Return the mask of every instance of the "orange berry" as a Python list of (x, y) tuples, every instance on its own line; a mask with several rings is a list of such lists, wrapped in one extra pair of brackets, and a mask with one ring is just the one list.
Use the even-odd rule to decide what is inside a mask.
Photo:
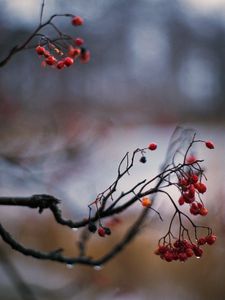
[(152, 200), (146, 197), (144, 197), (141, 202), (143, 207), (150, 207), (152, 203)]

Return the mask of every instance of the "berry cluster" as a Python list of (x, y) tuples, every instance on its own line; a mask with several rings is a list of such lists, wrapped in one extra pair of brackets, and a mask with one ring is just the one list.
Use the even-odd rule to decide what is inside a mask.
[[(182, 170), (181, 176), (178, 176), (178, 185), (180, 189), (181, 193), (181, 195), (178, 201), (179, 205), (181, 205), (186, 204), (184, 203), (190, 204), (190, 213), (194, 215), (198, 215), (205, 216), (209, 213), (207, 209), (202, 202), (201, 198), (200, 198), (199, 194), (203, 194), (206, 192), (207, 188), (205, 184), (201, 182), (201, 174), (203, 173), (203, 169), (202, 171), (199, 165), (196, 165), (200, 168), (196, 170), (195, 164), (197, 163), (197, 158), (193, 155), (191, 155), (186, 158), (185, 162), (189, 165), (187, 170)], [(205, 141), (205, 146), (210, 149), (215, 149), (214, 145), (212, 141)], [(200, 201), (196, 200), (196, 195), (198, 196), (199, 200)]]
[(147, 149), (153, 151), (157, 149), (157, 144), (155, 143), (150, 143), (147, 148), (141, 150), (142, 155), (139, 161), (142, 163), (146, 163), (147, 161), (146, 157), (145, 156), (145, 150)]
[[(200, 258), (203, 254), (203, 249), (200, 247), (206, 244), (210, 245), (214, 244), (216, 240), (216, 236), (212, 234), (212, 230), (208, 227), (195, 225), (189, 216), (182, 212), (168, 193), (164, 192), (170, 199), (175, 208), (175, 212), (170, 222), (169, 229), (166, 235), (160, 239), (158, 248), (155, 250), (155, 254), (160, 256), (164, 260), (168, 262), (179, 260), (183, 262), (193, 256)], [(205, 193), (207, 189), (206, 185), (202, 182), (202, 178), (205, 177), (204, 173), (204, 169), (202, 169), (201, 164), (202, 160), (198, 160), (193, 154), (189, 155), (189, 151), (194, 143), (200, 142), (205, 144), (208, 149), (215, 149), (214, 145), (212, 141), (195, 140), (195, 134), (184, 156), (183, 161), (175, 172), (178, 181), (174, 182), (169, 179), (166, 179), (167, 184), (165, 186), (175, 185), (178, 188), (181, 195), (178, 201), (180, 206), (187, 204), (190, 206), (189, 212), (193, 215), (207, 216), (208, 212), (207, 208), (205, 207), (201, 198), (201, 195)], [(196, 243), (193, 243), (190, 236), (189, 229), (184, 226), (183, 218), (190, 222), (194, 229)], [(179, 224), (178, 230), (179, 234), (178, 240), (172, 229), (174, 225), (177, 231), (177, 223), (175, 226), (174, 221), (177, 216)], [(198, 238), (198, 229), (208, 230), (208, 234), (204, 237)], [(176, 170), (176, 166), (173, 159), (173, 165)], [(185, 239), (186, 236), (189, 240)]]
[(178, 201), (179, 205), (181, 205), (186, 204), (184, 203), (190, 204), (190, 213), (194, 215), (198, 215), (199, 214), (202, 216), (206, 216), (208, 212), (207, 208), (200, 202), (196, 200), (196, 193), (197, 195), (205, 193), (207, 189), (205, 184), (201, 182), (199, 182), (199, 178), (197, 174), (193, 173), (186, 173), (181, 177), (179, 178), (178, 185), (179, 186), (181, 191), (181, 195)]
[[(201, 166), (202, 160), (197, 159), (194, 155), (190, 155), (189, 151), (194, 143), (204, 142), (206, 147), (210, 149), (214, 149), (214, 144), (210, 141), (195, 140), (195, 134), (184, 155), (179, 148), (174, 155), (170, 164), (166, 165), (160, 174), (152, 179), (143, 181), (126, 193), (123, 192), (115, 199), (112, 194), (116, 191), (118, 182), (123, 175), (128, 174), (130, 169), (133, 165), (135, 156), (139, 152), (141, 155), (140, 162), (144, 163), (147, 161), (145, 155), (147, 150), (153, 151), (157, 149), (157, 144), (151, 143), (145, 148), (141, 149), (139, 148), (134, 151), (130, 160), (127, 152), (118, 167), (118, 175), (115, 181), (103, 192), (97, 195), (96, 199), (88, 205), (89, 209), (88, 230), (93, 233), (97, 232), (100, 237), (104, 237), (111, 234), (111, 230), (113, 226), (120, 223), (117, 218), (112, 222), (107, 223), (103, 227), (101, 219), (105, 215), (101, 212), (107, 212), (107, 217), (110, 210), (118, 211), (122, 211), (125, 205), (130, 205), (136, 201), (140, 201), (141, 205), (145, 208), (142, 215), (147, 214), (147, 208), (156, 212), (162, 221), (160, 213), (153, 207), (154, 194), (161, 193), (169, 198), (175, 209), (175, 211), (170, 221), (168, 230), (165, 236), (160, 239), (155, 254), (159, 255), (163, 260), (168, 262), (175, 261), (185, 262), (189, 258), (194, 256), (200, 258), (203, 254), (202, 246), (206, 244), (211, 245), (215, 243), (216, 237), (212, 232), (211, 228), (204, 226), (196, 225), (189, 215), (180, 210), (180, 206), (187, 204), (190, 206), (190, 214), (197, 215), (206, 216), (208, 212), (200, 196), (205, 193), (207, 189), (206, 185), (201, 181), (205, 178), (204, 170)], [(177, 204), (166, 189), (171, 186), (177, 187), (181, 195)], [(186, 227), (187, 222), (191, 223), (196, 242), (192, 241), (191, 235), (188, 227)], [(119, 201), (129, 194), (131, 196), (125, 204), (118, 205)], [(182, 154), (182, 161), (177, 163), (175, 159), (176, 153)], [(207, 235), (199, 237), (199, 230), (207, 230)], [(158, 180), (155, 187), (150, 186), (156, 180)], [(111, 204), (106, 203), (108, 199), (112, 200)], [(134, 190), (140, 185), (139, 191)], [(96, 212), (92, 215), (92, 209)], [(174, 222), (176, 218), (178, 222)]]
[[(74, 64), (75, 60), (79, 58), (81, 63), (88, 63), (90, 59), (90, 51), (83, 47), (84, 39), (79, 37), (75, 39), (71, 37), (60, 32), (60, 37), (54, 41), (51, 40), (45, 36), (41, 37), (40, 45), (37, 46), (35, 50), (38, 55), (44, 58), (42, 62), (42, 66), (51, 66), (56, 68), (60, 70), (66, 67), (69, 67)], [(78, 16), (72, 18), (71, 24), (75, 26), (81, 26), (84, 22), (82, 18)]]
[(195, 244), (185, 239), (178, 239), (172, 244), (170, 243), (157, 246), (159, 247), (155, 250), (155, 254), (160, 256), (161, 259), (167, 261), (167, 262), (178, 261), (176, 260), (183, 262), (190, 258), (194, 256), (198, 258), (200, 258), (203, 254), (203, 250), (200, 246), (206, 244), (210, 245), (214, 244), (216, 240), (216, 236), (212, 234), (210, 234), (205, 237), (202, 237), (197, 240), (197, 244)]
[(107, 235), (111, 235), (111, 231), (110, 228), (106, 227), (103, 227), (101, 224), (97, 230), (97, 225), (96, 227), (95, 223), (91, 222), (89, 222), (88, 226), (88, 230), (93, 233), (95, 233), (97, 231), (99, 236), (101, 237), (105, 237)]

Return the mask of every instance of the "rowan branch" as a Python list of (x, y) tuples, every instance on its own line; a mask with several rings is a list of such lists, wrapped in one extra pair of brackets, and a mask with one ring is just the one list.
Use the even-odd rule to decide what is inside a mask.
[[(63, 14), (54, 14), (50, 16), (48, 20), (43, 23), (42, 22), (43, 13), (44, 7), (44, 2), (46, 1), (43, 1), (41, 7), (40, 21), (39, 23), (33, 32), (29, 35), (27, 39), (19, 45), (15, 45), (15, 46), (11, 48), (5, 58), (0, 61), (0, 68), (5, 66), (14, 55), (28, 48), (29, 48), (30, 42), (35, 38), (39, 36), (44, 37), (44, 41), (46, 38), (51, 42), (57, 41), (63, 40), (63, 41), (68, 39), (68, 37), (72, 40), (72, 38), (67, 35), (63, 35), (63, 37), (61, 32), (60, 31), (59, 37), (52, 40), (46, 37), (45, 35), (41, 34), (41, 30), (42, 30), (49, 25), (57, 27), (51, 22), (57, 17), (74, 17), (74, 15), (69, 13)], [(43, 42), (39, 43), (45, 45), (46, 42)]]

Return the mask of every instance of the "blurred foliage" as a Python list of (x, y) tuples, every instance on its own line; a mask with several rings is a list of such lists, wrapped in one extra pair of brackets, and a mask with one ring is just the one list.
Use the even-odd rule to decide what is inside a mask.
[[(225, 29), (223, 20), (212, 15), (198, 14), (184, 3), (180, 1), (174, 1), (168, 5), (166, 0), (156, 1), (120, 1), (116, 0), (103, 5), (102, 1), (95, 1), (87, 6), (84, 1), (77, 3), (77, 10), (82, 15), (90, 17), (83, 28), (75, 30), (65, 21), (60, 26), (67, 26), (69, 31), (76, 36), (85, 35), (87, 47), (91, 49), (92, 55), (91, 63), (85, 66), (77, 66), (68, 70), (60, 71), (41, 69), (40, 62), (32, 50), (27, 50), (15, 56), (2, 72), (0, 79), (1, 95), (1, 104), (4, 100), (4, 109), (0, 106), (0, 115), (11, 114), (19, 114), (21, 110), (28, 115), (35, 115), (42, 119), (58, 119), (73, 109), (83, 115), (90, 114), (99, 119), (109, 118), (114, 122), (118, 122), (118, 113), (120, 113), (119, 122), (168, 122), (213, 120), (217, 122), (223, 121), (225, 112), (224, 101), (224, 82), (225, 58), (224, 53), (225, 41), (224, 37)], [(7, 28), (7, 21), (1, 28), (1, 57), (9, 49), (27, 36), (33, 28), (18, 21), (15, 27), (11, 21), (11, 26)], [(67, 10), (76, 9), (76, 4), (60, 7), (59, 2), (55, 1), (48, 6), (48, 12), (52, 10), (61, 12)], [(27, 10), (26, 15), (30, 16)]]

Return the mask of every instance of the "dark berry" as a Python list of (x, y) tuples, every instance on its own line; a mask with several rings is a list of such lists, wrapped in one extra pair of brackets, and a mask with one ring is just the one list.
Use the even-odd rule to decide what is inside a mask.
[(140, 159), (141, 164), (142, 163), (146, 163), (146, 161), (147, 161), (145, 156), (142, 156)]
[(106, 227), (104, 228), (105, 232), (106, 235), (111, 235), (111, 231), (110, 228)]

